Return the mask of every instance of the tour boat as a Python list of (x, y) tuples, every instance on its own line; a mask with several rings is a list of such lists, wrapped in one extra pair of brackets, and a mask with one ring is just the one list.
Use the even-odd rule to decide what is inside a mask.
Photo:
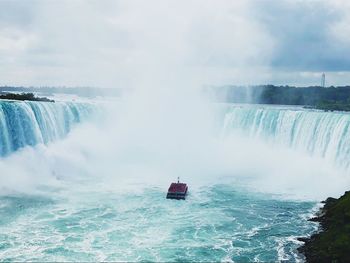
[(183, 199), (183, 200), (185, 199), (187, 194), (188, 188), (187, 184), (179, 182), (179, 177), (177, 183), (171, 183), (171, 184), (168, 190), (166, 198), (169, 199), (176, 199), (178, 200)]

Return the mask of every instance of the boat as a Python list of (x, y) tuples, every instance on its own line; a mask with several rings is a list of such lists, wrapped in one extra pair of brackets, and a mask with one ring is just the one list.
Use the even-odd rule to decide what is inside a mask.
[(179, 176), (178, 179), (177, 183), (171, 183), (171, 184), (168, 190), (166, 198), (169, 199), (185, 200), (188, 191), (188, 187), (186, 183), (180, 183)]

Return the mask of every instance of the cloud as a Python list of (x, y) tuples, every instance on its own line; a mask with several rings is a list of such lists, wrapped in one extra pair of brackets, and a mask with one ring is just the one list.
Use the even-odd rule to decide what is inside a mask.
[[(133, 79), (161, 76), (173, 71), (169, 78), (176, 78), (186, 72), (186, 78), (190, 75), (206, 75), (205, 81), (210, 81), (210, 74), (215, 76), (220, 69), (224, 71), (228, 68), (241, 68), (240, 72), (233, 70), (231, 78), (241, 76), (243, 71), (253, 65), (263, 66), (268, 62), (272, 44), (270, 37), (250, 16), (252, 7), (249, 1), (220, 1), (213, 5), (211, 1), (101, 1), (36, 1), (36, 8), (27, 19), (30, 26), (24, 26), (20, 23), (14, 23), (12, 18), (2, 17), (14, 28), (22, 32), (22, 38), (34, 37), (37, 41), (34, 46), (27, 45), (22, 53), (14, 54), (10, 53), (2, 55), (9, 57), (17, 67), (8, 69), (3, 63), (1, 68), (5, 71), (25, 69), (32, 72), (30, 79), (22, 79), (23, 83), (46, 84), (89, 85), (104, 86), (139, 85)], [(21, 12), (17, 12), (15, 6), (20, 4), (16, 0), (11, 8), (14, 16), (20, 16)]]
[[(146, 82), (150, 83), (159, 79), (157, 84), (181, 79), (195, 82), (199, 84), (208, 83), (220, 84), (235, 83), (250, 84), (270, 82), (285, 78), (285, 82), (292, 80), (303, 72), (350, 72), (349, 40), (348, 36), (349, 6), (345, 0), (278, 1), (274, 0), (258, 1), (259, 0), (237, 1), (220, 0), (214, 3), (208, 0), (168, 1), (153, 0), (145, 1), (96, 0), (56, 1), (33, 0), (29, 1), (0, 1), (0, 50), (1, 54), (0, 67), (2, 74), (1, 82), (5, 84), (44, 85), (81, 85), (108, 87), (134, 87)], [(304, 82), (312, 80), (305, 78)]]
[(334, 42), (345, 46), (345, 45), (349, 46), (350, 42), (350, 2), (345, 0), (337, 0), (333, 1), (329, 1), (328, 5), (330, 9), (331, 8), (334, 8), (339, 11), (339, 18), (329, 29), (330, 36), (335, 40)]
[(342, 24), (344, 24), (344, 13), (349, 11), (348, 4), (340, 0), (336, 6), (333, 1), (320, 0), (318, 1), (274, 1), (270, 0), (260, 4), (260, 10), (259, 17), (274, 36), (277, 42), (277, 48), (272, 61), (272, 66), (276, 68), (300, 71), (350, 71), (350, 56), (345, 55), (350, 52), (350, 46), (338, 40), (345, 34)]

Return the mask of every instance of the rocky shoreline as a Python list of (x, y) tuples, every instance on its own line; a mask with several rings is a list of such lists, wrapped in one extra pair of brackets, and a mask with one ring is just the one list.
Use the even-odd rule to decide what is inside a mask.
[(299, 240), (305, 242), (305, 244), (298, 248), (298, 251), (304, 255), (306, 259), (306, 262), (316, 262), (320, 263), (325, 262), (334, 262), (339, 263), (346, 262), (350, 262), (350, 190), (338, 199), (330, 198), (323, 202), (324, 206), (315, 217), (309, 220), (320, 223), (320, 232), (314, 234), (309, 238), (299, 238)]
[(45, 97), (37, 97), (32, 93), (19, 93), (21, 94), (13, 93), (6, 93), (4, 94), (0, 93), (0, 99), (11, 100), (27, 101), (31, 101), (50, 102), (56, 102), (53, 100), (51, 100)]

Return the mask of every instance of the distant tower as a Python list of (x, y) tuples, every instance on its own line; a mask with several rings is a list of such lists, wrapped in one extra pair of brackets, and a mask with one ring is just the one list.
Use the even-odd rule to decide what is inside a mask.
[(326, 82), (325, 84), (326, 78), (325, 80), (326, 76), (325, 78), (325, 73), (322, 74), (321, 83), (321, 87), (325, 88), (325, 86)]

